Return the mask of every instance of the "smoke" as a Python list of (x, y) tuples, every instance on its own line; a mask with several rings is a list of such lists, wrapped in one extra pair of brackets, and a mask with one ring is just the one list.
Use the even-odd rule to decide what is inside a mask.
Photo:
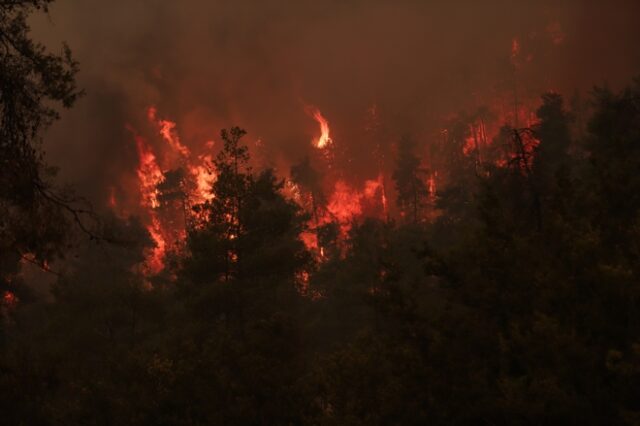
[(281, 166), (296, 161), (313, 148), (311, 142), (318, 134), (317, 123), (305, 111), (308, 104), (318, 107), (331, 124), (332, 139), (351, 154), (351, 171), (368, 179), (373, 168), (370, 154), (374, 149), (364, 132), (368, 109), (375, 104), (389, 142), (408, 132), (426, 146), (447, 115), (481, 105), (494, 95), (513, 89), (514, 71), (510, 56), (514, 38), (520, 45), (520, 63), (517, 79), (522, 96), (534, 96), (551, 89), (570, 95), (576, 90), (586, 91), (593, 84), (623, 85), (640, 71), (639, 27), (640, 3), (633, 1), (427, 1), (337, 0), (309, 1), (137, 0), (57, 0), (47, 17), (32, 20), (36, 37), (54, 48), (63, 40), (68, 42), (81, 66), (79, 83), (88, 94), (47, 133), (46, 144), (50, 162), (61, 167), (63, 180), (74, 182), (81, 193), (88, 194), (99, 204), (106, 200), (111, 187), (125, 188), (127, 179), (133, 180), (137, 161), (134, 139), (127, 126), (144, 134), (152, 131), (146, 117), (148, 106), (155, 105), (160, 116), (176, 121), (182, 141), (194, 150), (208, 140), (217, 141), (220, 128), (239, 125), (248, 130), (247, 144), (261, 142), (258, 156), (267, 164)]

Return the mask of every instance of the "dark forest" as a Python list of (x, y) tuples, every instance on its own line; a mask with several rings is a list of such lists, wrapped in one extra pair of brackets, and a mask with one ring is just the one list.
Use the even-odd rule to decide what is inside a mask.
[(629, 1), (416, 2), (412, 1), (142, 1), (0, 0), (0, 424), (14, 425), (640, 425), (640, 49), (640, 4)]

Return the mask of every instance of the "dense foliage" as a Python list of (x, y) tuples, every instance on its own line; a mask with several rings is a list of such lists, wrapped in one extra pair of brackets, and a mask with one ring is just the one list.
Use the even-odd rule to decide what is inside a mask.
[(637, 424), (640, 411), (640, 323), (638, 278), (640, 130), (639, 85), (616, 94), (599, 88), (593, 95), (593, 113), (585, 140), (570, 139), (571, 118), (558, 95), (546, 95), (539, 111), (540, 125), (531, 130), (541, 142), (530, 170), (517, 161), (508, 167), (486, 166), (487, 173), (477, 174), (463, 167), (459, 173), (474, 173), (474, 189), (463, 210), (455, 197), (440, 197), (436, 221), (396, 225), (372, 219), (354, 225), (343, 248), (316, 264), (298, 237), (310, 217), (281, 195), (282, 184), (268, 171), (256, 173), (247, 167), (248, 153), (239, 142), (244, 132), (237, 128), (223, 134), (226, 144), (215, 164), (220, 176), (212, 189), (217, 197), (200, 208), (209, 219), (191, 230), (186, 251), (175, 261), (172, 282), (158, 280), (151, 289), (135, 266), (149, 241), (139, 223), (110, 218), (113, 237), (139, 235), (140, 244), (91, 246), (54, 286), (55, 301), (24, 303), (5, 318), (0, 383), (2, 413), (13, 424), (550, 424)]
[(27, 21), (29, 14), (35, 10), (46, 10), (51, 0), (22, 0), (18, 1), (0, 1), (0, 255), (0, 291), (4, 291), (9, 281), (15, 283), (20, 260), (27, 256), (32, 261), (40, 263), (62, 253), (61, 248), (68, 239), (66, 232), (68, 222), (75, 221), (83, 226), (82, 218), (85, 214), (68, 192), (54, 188), (51, 179), (56, 171), (46, 165), (40, 148), (39, 137), (42, 130), (58, 117), (57, 106), (71, 107), (80, 94), (75, 85), (77, 65), (72, 58), (69, 49), (65, 46), (61, 54), (51, 54), (41, 45), (31, 40)]

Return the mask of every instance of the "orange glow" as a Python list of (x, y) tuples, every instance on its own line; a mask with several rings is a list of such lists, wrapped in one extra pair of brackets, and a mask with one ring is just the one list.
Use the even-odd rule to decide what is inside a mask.
[(465, 139), (465, 143), (463, 147), (463, 152), (465, 155), (469, 155), (476, 150), (476, 142), (478, 142), (474, 140), (473, 136), (470, 136)]
[(117, 208), (117, 204), (115, 187), (110, 185), (109, 190), (109, 195), (108, 204), (111, 209), (114, 210)]
[(360, 201), (361, 196), (358, 192), (351, 188), (344, 182), (340, 180), (335, 183), (334, 191), (327, 206), (327, 209), (331, 215), (339, 224), (342, 232), (345, 234), (350, 230), (352, 220), (362, 213), (362, 207)]
[(335, 185), (334, 191), (330, 198), (327, 209), (331, 217), (338, 222), (343, 236), (350, 230), (353, 222), (364, 215), (364, 207), (375, 203), (379, 206), (384, 204), (384, 194), (381, 179), (377, 180), (369, 180), (365, 182), (363, 191), (360, 192), (351, 187), (341, 180), (338, 180)]
[(318, 242), (317, 235), (313, 232), (303, 232), (300, 234), (300, 238), (305, 245), (307, 249), (311, 251), (315, 251), (318, 250)]
[(382, 201), (383, 210), (385, 217), (386, 219), (388, 215), (388, 203), (386, 194), (386, 190), (384, 185), (382, 185), (381, 201)]
[[(340, 239), (346, 238), (354, 223), (365, 217), (371, 217), (386, 218), (387, 209), (382, 174), (376, 179), (365, 181), (361, 190), (354, 188), (342, 180), (337, 180), (329, 197), (327, 205), (318, 212), (317, 218), (313, 217), (309, 222), (309, 230), (301, 233), (300, 237), (307, 249), (314, 253), (318, 261), (326, 260), (325, 255), (325, 248), (320, 245), (316, 231), (316, 227), (334, 222), (338, 225), (340, 232)], [(311, 208), (307, 204), (307, 209)]]
[(518, 38), (513, 38), (511, 44), (511, 60), (513, 65), (516, 65), (516, 62), (520, 54), (521, 49), (520, 44)]
[(298, 184), (287, 178), (284, 183), (283, 193), (285, 197), (300, 204), (303, 200), (303, 195), (300, 189)]
[(3, 296), (2, 294), (1, 304), (3, 308), (8, 309), (12, 309), (16, 307), (19, 302), (19, 299), (13, 292), (9, 291), (4, 291)]
[(382, 185), (380, 180), (367, 180), (365, 183), (364, 195), (368, 198), (374, 198), (378, 192), (382, 189)]
[(298, 282), (299, 290), (301, 294), (306, 295), (308, 291), (309, 285), (310, 275), (307, 271), (303, 271), (298, 274)]
[(427, 180), (429, 197), (432, 201), (435, 200), (437, 191), (436, 186), (436, 180), (437, 172), (435, 173), (430, 174), (428, 181)]

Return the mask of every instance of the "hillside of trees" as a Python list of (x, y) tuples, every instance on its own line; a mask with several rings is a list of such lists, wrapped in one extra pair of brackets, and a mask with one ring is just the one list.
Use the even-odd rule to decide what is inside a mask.
[[(345, 240), (338, 240), (332, 226), (322, 228), (323, 258), (320, 262), (299, 238), (313, 215), (282, 194), (284, 184), (272, 170), (252, 170), (242, 128), (235, 127), (221, 132), (225, 145), (214, 162), (218, 177), (211, 190), (216, 197), (198, 207), (202, 222), (189, 230), (184, 253), (175, 253), (162, 274), (149, 278), (138, 267), (152, 241), (137, 219), (96, 214), (69, 190), (58, 188), (37, 144), (44, 128), (57, 116), (53, 105), (71, 106), (80, 93), (73, 82), (77, 67), (69, 52), (54, 56), (29, 40), (25, 14), (31, 7), (46, 7), (48, 0), (0, 3), (0, 288), (2, 292), (0, 338), (0, 423), (8, 425), (240, 425), (263, 424), (361, 425), (404, 424), (455, 425), (640, 425), (640, 79), (621, 92), (598, 87), (590, 94), (590, 116), (583, 130), (576, 131), (572, 112), (558, 93), (542, 94), (537, 126), (524, 129), (504, 128), (496, 145), (514, 153), (507, 165), (482, 162), (451, 148), (448, 185), (438, 192), (433, 206), (427, 207), (428, 190), (409, 140), (401, 140), (394, 179), (400, 205), (409, 213), (401, 220), (366, 219), (353, 224)], [(50, 297), (37, 297), (19, 273), (25, 259), (46, 269), (49, 261), (63, 259), (64, 270), (56, 271)], [(313, 173), (299, 165), (294, 172), (298, 179), (313, 181)], [(438, 210), (429, 220), (417, 220), (426, 207)], [(540, 142), (532, 151), (521, 149), (530, 137)], [(64, 257), (72, 246), (81, 251), (76, 257)]]

